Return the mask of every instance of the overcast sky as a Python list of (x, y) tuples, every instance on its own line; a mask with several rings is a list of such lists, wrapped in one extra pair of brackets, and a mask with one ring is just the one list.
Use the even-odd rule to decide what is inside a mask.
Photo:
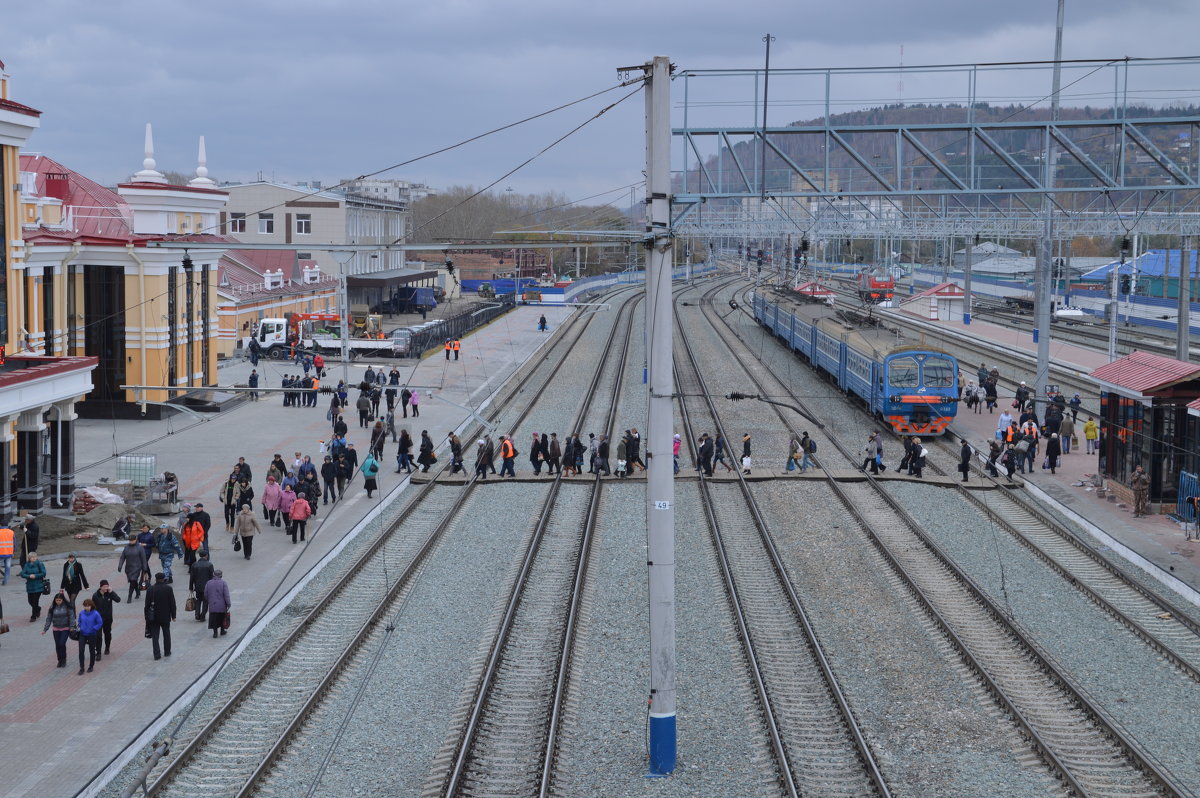
[[(158, 168), (193, 173), (198, 135), (206, 135), (210, 175), (219, 180), (274, 179), (336, 181), (410, 159), (489, 129), (615, 85), (617, 67), (638, 64), (657, 54), (668, 55), (681, 71), (761, 67), (764, 33), (773, 33), (772, 69), (897, 65), (909, 65), (1050, 59), (1053, 53), (1056, 0), (851, 0), (821, 3), (778, 1), (603, 2), (446, 0), (419, 3), (388, 0), (210, 0), (204, 3), (134, 0), (43, 0), (6, 6), (0, 31), (0, 57), (12, 78), (11, 98), (42, 110), (41, 126), (27, 146), (109, 185), (141, 168), (143, 124), (154, 123)], [(496, 187), (525, 192), (560, 191), (574, 199), (641, 180), (644, 154), (643, 99), (631, 98)], [(1064, 59), (1195, 55), (1200, 6), (1195, 0), (1067, 0)], [(488, 184), (626, 92), (612, 92), (544, 119), (387, 174), (439, 186)], [(937, 79), (891, 74), (842, 80), (837, 109), (883, 102), (957, 99), (966, 91), (964, 76)], [(750, 123), (757, 117), (751, 80), (691, 79), (692, 123)], [(821, 82), (771, 75), (771, 124), (820, 116)], [(981, 81), (980, 97), (1037, 99), (1050, 92), (1049, 72), (1007, 72)], [(1141, 98), (1199, 100), (1196, 66), (1132, 81)], [(1112, 73), (1101, 72), (1063, 91), (1093, 105), (1111, 104)], [(675, 80), (676, 125), (684, 88)], [(628, 204), (628, 191), (611, 195), (616, 205)]]

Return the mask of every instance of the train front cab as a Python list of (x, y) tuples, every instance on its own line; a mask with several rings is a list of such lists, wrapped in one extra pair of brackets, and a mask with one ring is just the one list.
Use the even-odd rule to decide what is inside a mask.
[(881, 416), (899, 434), (941, 436), (952, 422), (957, 412), (958, 393), (956, 384), (958, 368), (956, 359), (944, 353), (923, 351), (904, 351), (891, 354), (884, 360), (884, 380)]

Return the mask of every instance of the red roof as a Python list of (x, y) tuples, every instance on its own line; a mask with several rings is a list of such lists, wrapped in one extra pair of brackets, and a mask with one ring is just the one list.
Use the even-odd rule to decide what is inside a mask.
[(945, 282), (908, 297), (905, 301), (922, 297), (936, 296), (950, 298), (960, 298), (965, 297), (965, 290), (960, 286), (951, 282)]
[[(244, 250), (232, 249), (225, 252), (219, 263), (219, 284), (237, 296), (246, 298), (253, 294), (270, 295), (282, 295), (306, 293), (316, 290), (327, 290), (337, 283), (335, 277), (322, 273), (317, 283), (303, 283), (303, 268), (315, 266), (315, 262), (310, 260), (297, 260), (295, 250)], [(283, 286), (266, 290), (264, 276), (267, 271), (273, 272), (283, 271)]]
[(795, 292), (802, 295), (815, 298), (836, 297), (836, 293), (818, 282), (811, 281), (801, 284), (795, 288)]
[(126, 202), (116, 193), (47, 157), (22, 154), (20, 158), (20, 171), (36, 174), (37, 192), (46, 197), (46, 175), (50, 173), (67, 175), (68, 189), (63, 203), (64, 213), (71, 212), (71, 230), (55, 230), (44, 228), (23, 233), (24, 240), (35, 242), (39, 241), (76, 240), (80, 238), (117, 240), (125, 243), (131, 239), (132, 227), (132, 214)]
[[(9, 110), (29, 116), (40, 117), (41, 111), (20, 103), (10, 100), (0, 98), (0, 108)], [(3, 64), (0, 64), (0, 68), (2, 68)]]
[(0, 388), (12, 387), (35, 379), (77, 371), (94, 369), (98, 364), (98, 357), (94, 356), (51, 357), (37, 356), (9, 355), (7, 366), (11, 367), (0, 374)]
[(1193, 364), (1150, 353), (1137, 351), (1094, 370), (1090, 376), (1115, 386), (1139, 393), (1145, 393), (1166, 388), (1172, 385), (1200, 377), (1200, 368)]

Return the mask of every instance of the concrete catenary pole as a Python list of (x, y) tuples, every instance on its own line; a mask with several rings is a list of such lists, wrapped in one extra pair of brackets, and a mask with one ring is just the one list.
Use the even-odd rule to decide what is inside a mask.
[(1178, 286), (1176, 359), (1185, 362), (1189, 361), (1190, 351), (1190, 317), (1189, 319), (1191, 254), (1188, 247), (1190, 239), (1180, 238), (1180, 261)]
[[(1053, 218), (1054, 195), (1050, 191), (1054, 185), (1057, 155), (1052, 138), (1047, 134), (1045, 141), (1045, 172), (1043, 201), (1045, 218), (1043, 236), (1039, 246), (1035, 300), (1036, 321), (1034, 331), (1034, 339), (1037, 344), (1037, 371), (1034, 389), (1039, 397), (1044, 394), (1049, 384), (1049, 361), (1052, 294), (1051, 285)], [(1061, 80), (1062, 43), (1065, 0), (1058, 0), (1050, 123), (1056, 122), (1058, 118)]]
[(965, 238), (964, 292), (963, 313), (963, 322), (965, 326), (971, 324), (972, 300), (972, 287), (971, 280), (972, 274), (973, 252), (974, 247), (978, 245), (979, 237), (977, 233), (973, 238)]
[(676, 758), (675, 618), (675, 578), (673, 468), (672, 448), (674, 424), (673, 417), (672, 301), (671, 288), (672, 236), (670, 226), (670, 65), (668, 57), (657, 56), (647, 64), (647, 193), (648, 215), (646, 231), (647, 254), (647, 287), (655, 287), (647, 302), (649, 385), (647, 451), (648, 578), (650, 657), (649, 775), (662, 776), (674, 771)]

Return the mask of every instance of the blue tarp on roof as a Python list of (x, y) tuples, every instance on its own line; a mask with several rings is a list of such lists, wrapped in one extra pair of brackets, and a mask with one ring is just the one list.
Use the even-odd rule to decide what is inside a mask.
[[(1119, 267), (1118, 274), (1132, 274), (1137, 273), (1144, 276), (1161, 277), (1165, 271), (1168, 276), (1179, 277), (1181, 258), (1181, 250), (1148, 250), (1136, 259), (1127, 261), (1123, 266), (1118, 259), (1083, 274), (1080, 279), (1085, 280), (1105, 280), (1113, 269)], [(1190, 264), (1189, 274), (1196, 277), (1196, 253), (1188, 250), (1186, 254)]]

